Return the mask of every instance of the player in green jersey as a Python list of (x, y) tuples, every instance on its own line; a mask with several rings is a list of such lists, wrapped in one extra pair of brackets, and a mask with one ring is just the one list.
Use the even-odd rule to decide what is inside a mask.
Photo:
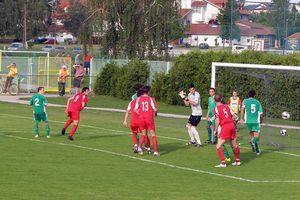
[(209, 95), (210, 97), (208, 99), (208, 105), (207, 120), (207, 126), (206, 126), (208, 134), (208, 138), (207, 143), (210, 144), (216, 144), (217, 140), (217, 136), (214, 137), (213, 135), (213, 131), (215, 126), (214, 110), (216, 106), (216, 104), (214, 98), (215, 94), (215, 90), (214, 88), (210, 88), (209, 91)]
[(255, 90), (250, 90), (248, 94), (248, 99), (243, 100), (241, 114), (241, 123), (245, 123), (248, 131), (250, 133), (251, 139), (250, 143), (253, 151), (254, 152), (258, 155), (261, 153), (258, 144), (260, 132), (260, 123), (262, 122), (263, 114), (263, 110), (261, 104), (258, 100), (254, 98), (256, 94)]
[(38, 138), (39, 136), (39, 129), (38, 125), (41, 120), (45, 122), (45, 127), (46, 137), (49, 138), (50, 138), (50, 130), (49, 126), (48, 119), (45, 106), (47, 105), (47, 101), (45, 96), (43, 95), (44, 93), (44, 87), (38, 87), (38, 93), (33, 96), (30, 100), (29, 103), (29, 105), (33, 106), (33, 112), (35, 124), (34, 123), (35, 138)]

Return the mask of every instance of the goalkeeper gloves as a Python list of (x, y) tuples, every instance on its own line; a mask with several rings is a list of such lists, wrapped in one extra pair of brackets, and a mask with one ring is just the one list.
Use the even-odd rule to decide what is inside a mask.
[(184, 91), (180, 91), (178, 94), (182, 99), (183, 100), (187, 99), (186, 94)]

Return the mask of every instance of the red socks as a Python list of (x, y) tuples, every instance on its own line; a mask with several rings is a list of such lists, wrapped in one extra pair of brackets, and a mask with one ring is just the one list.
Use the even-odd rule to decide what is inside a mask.
[(154, 150), (154, 152), (158, 152), (157, 144), (157, 140), (155, 135), (153, 135), (152, 138), (152, 142)]
[(74, 137), (73, 136), (77, 129), (78, 125), (73, 125), (73, 126), (70, 133), (70, 137)]
[(144, 135), (142, 134), (140, 138), (139, 148), (142, 149), (142, 146), (145, 140), (146, 135)]
[(137, 134), (136, 133), (132, 133), (132, 140), (134, 145), (137, 144)]
[(220, 159), (220, 160), (222, 163), (225, 162), (225, 159), (222, 147), (221, 147), (217, 149), (218, 155)]
[(148, 135), (146, 135), (145, 139), (145, 143), (147, 148), (150, 148), (150, 140)]
[(240, 148), (237, 146), (235, 149), (234, 147), (235, 157), (238, 162), (240, 159)]
[(65, 129), (66, 129), (70, 126), (69, 125), (74, 121), (70, 119), (65, 123), (64, 128)]

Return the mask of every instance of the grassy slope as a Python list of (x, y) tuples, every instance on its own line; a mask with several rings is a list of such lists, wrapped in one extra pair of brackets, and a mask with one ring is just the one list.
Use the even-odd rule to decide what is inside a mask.
[[(58, 133), (66, 119), (61, 108), (48, 108), (52, 132), (52, 137), (49, 141), (42, 137), (37, 141), (46, 141), (50, 143), (42, 143), (3, 136), (2, 134), (24, 138), (33, 138), (31, 109), (24, 105), (20, 105), (1, 103), (0, 126), (0, 151), (4, 153), (0, 158), (0, 189), (1, 199), (136, 199), (212, 199), (240, 199), (296, 199), (300, 197), (299, 183), (252, 183), (184, 170), (164, 166), (109, 154), (93, 150), (82, 149), (71, 145), (77, 145), (81, 147), (88, 147), (127, 155), (190, 168), (250, 179), (275, 181), (282, 180), (300, 180), (300, 173), (298, 169), (300, 162), (299, 157), (264, 151), (261, 157), (257, 157), (246, 148), (242, 149), (242, 157), (243, 165), (239, 167), (229, 167), (225, 169), (217, 169), (213, 167), (218, 161), (214, 146), (206, 146), (203, 150), (185, 146), (183, 141), (174, 138), (186, 139), (185, 120), (162, 118), (157, 118), (157, 132), (161, 156), (157, 158), (148, 155), (140, 156), (131, 153), (131, 140), (128, 129), (121, 128), (123, 114), (97, 111), (83, 111), (81, 125), (73, 143), (68, 141)], [(239, 140), (246, 143), (248, 138), (243, 128), (239, 134)], [(202, 140), (206, 140), (205, 135), (204, 122), (199, 129), (202, 134)], [(288, 152), (300, 154), (298, 150), (289, 150)]]

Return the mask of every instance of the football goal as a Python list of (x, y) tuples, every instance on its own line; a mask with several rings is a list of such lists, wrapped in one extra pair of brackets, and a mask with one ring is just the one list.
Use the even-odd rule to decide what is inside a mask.
[[(273, 146), (280, 148), (296, 148), (300, 149), (300, 67), (296, 66), (263, 65), (255, 64), (224, 63), (213, 62), (211, 68), (211, 87), (216, 88), (216, 91), (221, 93), (226, 103), (232, 95), (233, 91), (236, 91), (241, 101), (247, 97), (248, 91), (254, 89), (256, 92), (256, 97), (262, 104), (264, 112), (264, 119), (262, 125), (261, 142), (266, 145)], [(238, 137), (249, 137), (245, 127), (246, 126), (239, 126), (241, 133)], [(289, 115), (289, 119), (283, 119), (282, 113), (286, 111)]]

